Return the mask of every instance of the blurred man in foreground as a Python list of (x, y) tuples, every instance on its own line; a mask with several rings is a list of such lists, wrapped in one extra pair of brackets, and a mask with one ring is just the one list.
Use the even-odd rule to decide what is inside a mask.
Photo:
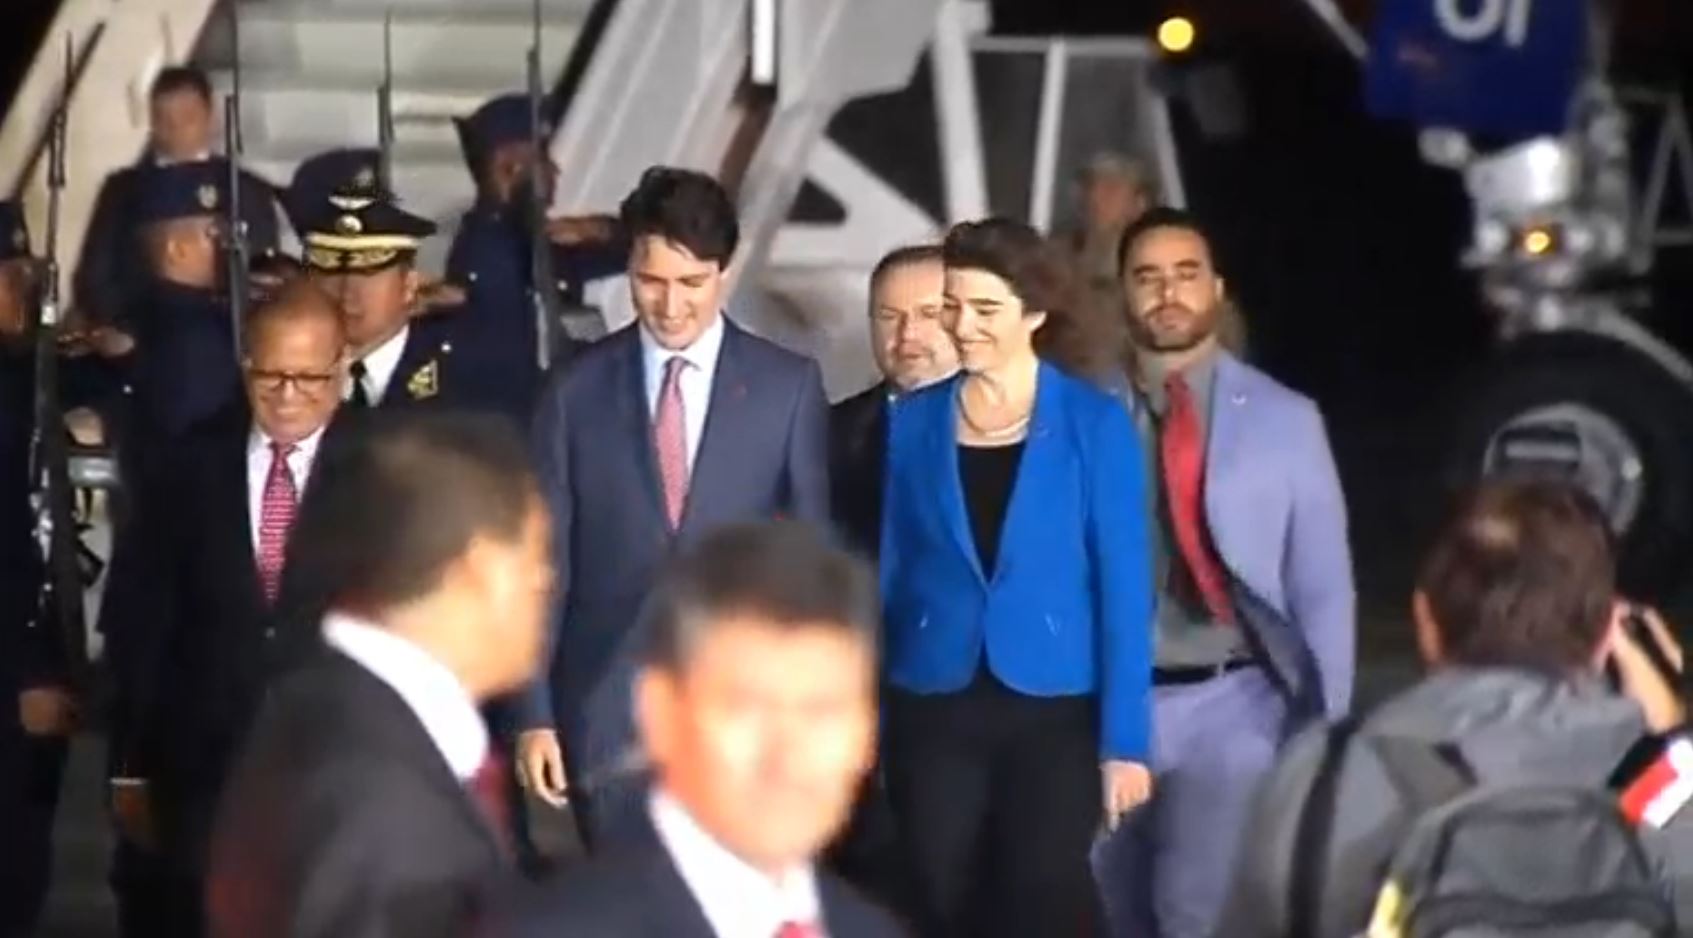
[(319, 654), (273, 688), (226, 790), (210, 850), (207, 905), (211, 934), (225, 938), (422, 938), (465, 935), (478, 918), (482, 889), (509, 864), (499, 800), (505, 771), (491, 753), (478, 704), (520, 686), (534, 675), (543, 646), (542, 615), (551, 586), (549, 523), (522, 444), (498, 418), (413, 412), (373, 421), (347, 445), (329, 446), (306, 494), (289, 543), (288, 577), (303, 576), (330, 599)]
[(844, 822), (874, 751), (877, 596), (867, 569), (807, 528), (789, 522), (724, 528), (706, 537), (669, 570), (650, 600), (642, 626), (648, 643), (635, 694), (641, 739), (657, 770), (648, 812), (651, 835), (644, 844), (626, 843), (519, 903), (509, 927), (513, 936), (662, 935), (672, 938), (874, 938), (903, 934), (889, 916), (813, 865), (813, 859)]

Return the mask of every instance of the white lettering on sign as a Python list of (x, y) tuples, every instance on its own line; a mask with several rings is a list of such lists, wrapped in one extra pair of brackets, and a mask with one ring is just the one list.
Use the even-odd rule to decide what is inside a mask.
[(1485, 42), (1502, 33), (1506, 45), (1519, 49), (1526, 42), (1533, 0), (1434, 0), (1434, 12), (1441, 29), (1454, 39), (1463, 42)]

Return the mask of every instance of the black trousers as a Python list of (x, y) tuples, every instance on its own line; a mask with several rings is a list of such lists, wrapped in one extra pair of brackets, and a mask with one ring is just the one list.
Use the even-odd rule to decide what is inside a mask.
[(0, 756), (0, 842), (5, 846), (0, 851), (0, 938), (19, 938), (33, 933), (46, 899), (53, 862), (52, 829), (68, 752), (68, 742), (61, 738), (35, 738), (25, 735), (18, 723), (16, 706), (0, 706)]
[(894, 690), (886, 695), (885, 778), (912, 881), (913, 914), (924, 938), (952, 938), (975, 935), (1070, 938), (1098, 933), (1100, 912), (1088, 855), (1102, 816), (1096, 699), (1091, 696), (1043, 698), (1019, 694), (983, 672), (968, 688), (953, 694), (917, 695)]

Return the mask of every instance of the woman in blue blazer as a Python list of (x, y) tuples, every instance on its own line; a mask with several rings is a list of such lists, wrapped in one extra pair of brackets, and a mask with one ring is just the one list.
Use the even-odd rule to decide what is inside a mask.
[[(971, 920), (990, 923), (989, 933), (1020, 936), (1079, 934), (1096, 920), (1096, 902), (1087, 859), (1093, 834), (1149, 797), (1150, 576), (1141, 455), (1127, 411), (1112, 397), (1061, 372), (1037, 355), (1037, 330), (1048, 337), (1064, 325), (1066, 281), (1063, 264), (1043, 237), (1019, 222), (990, 220), (956, 226), (944, 242), (946, 324), (960, 352), (961, 374), (903, 398), (891, 410), (881, 563), (886, 639), (885, 779), (908, 855), (924, 936), (972, 935)], [(977, 898), (990, 898), (993, 908), (971, 908)]]

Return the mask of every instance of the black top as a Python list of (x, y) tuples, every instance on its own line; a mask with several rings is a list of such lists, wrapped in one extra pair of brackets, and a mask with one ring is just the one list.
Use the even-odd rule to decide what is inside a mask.
[(997, 566), (1002, 529), (1025, 443), (1020, 441), (1009, 445), (997, 446), (981, 446), (959, 445), (960, 478), (973, 537), (983, 572), (991, 578)]

